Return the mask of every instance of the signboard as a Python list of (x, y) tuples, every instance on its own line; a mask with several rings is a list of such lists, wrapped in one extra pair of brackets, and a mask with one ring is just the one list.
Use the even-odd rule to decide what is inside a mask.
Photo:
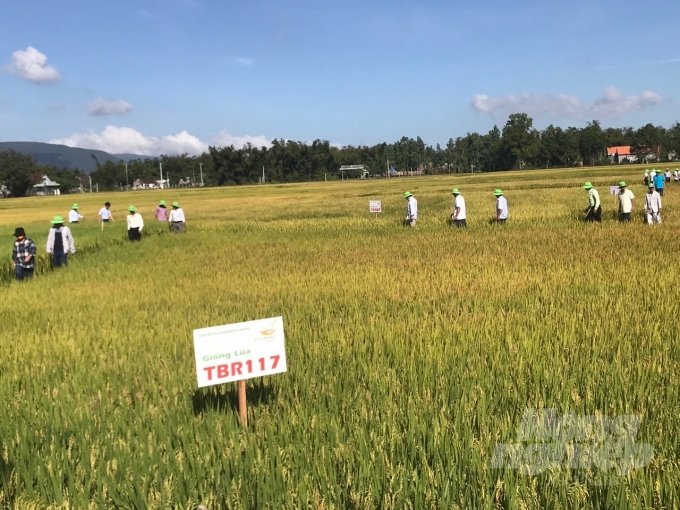
[(198, 387), (202, 387), (286, 372), (287, 368), (285, 350), (283, 320), (281, 316), (267, 319), (193, 330)]
[(610, 194), (614, 195), (618, 195), (620, 194), (620, 190), (619, 186), (610, 186)]
[(375, 200), (370, 200), (369, 203), (369, 207), (370, 213), (380, 213), (382, 212), (381, 201)]

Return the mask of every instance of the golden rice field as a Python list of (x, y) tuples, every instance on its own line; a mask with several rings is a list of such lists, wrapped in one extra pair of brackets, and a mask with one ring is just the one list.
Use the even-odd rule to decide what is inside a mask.
[[(66, 269), (39, 274), (29, 283), (6, 282), (14, 227), (24, 226), (42, 254), (51, 217), (67, 213), (74, 196), (0, 200), (2, 285), (0, 289), (0, 506), (9, 509), (196, 509), (267, 509), (680, 508), (680, 236), (680, 185), (671, 184), (664, 198), (664, 224), (649, 227), (638, 213), (630, 225), (614, 222), (615, 201), (607, 187), (622, 178), (630, 182), (640, 212), (644, 196), (641, 167), (607, 168), (301, 184), (81, 195), (76, 198), (87, 221), (72, 228), (79, 251)], [(491, 466), (497, 444), (515, 442), (526, 408), (555, 409), (562, 415), (610, 417), (637, 415), (642, 420), (634, 443), (651, 445), (653, 455), (645, 464), (621, 473), (615, 462), (575, 468), (566, 461), (532, 473), (523, 464)], [(235, 383), (198, 390), (193, 355), (192, 329), (281, 315), (285, 318), (288, 373), (248, 382), (249, 428), (239, 426)], [(187, 233), (175, 237), (153, 223), (152, 210), (159, 199), (179, 200), (187, 216)], [(133, 245), (125, 241), (125, 209), (133, 202), (154, 234)], [(585, 179), (599, 187), (606, 217), (601, 226), (580, 222), (587, 199)], [(468, 203), (468, 230), (449, 228), (453, 186), (460, 188)], [(504, 228), (490, 224), (496, 186), (504, 189), (511, 216)], [(419, 199), (420, 219), (416, 230), (401, 227), (406, 189)], [(94, 217), (105, 200), (111, 200), (116, 221), (102, 232)], [(383, 199), (383, 213), (377, 217), (368, 213), (368, 199)]]

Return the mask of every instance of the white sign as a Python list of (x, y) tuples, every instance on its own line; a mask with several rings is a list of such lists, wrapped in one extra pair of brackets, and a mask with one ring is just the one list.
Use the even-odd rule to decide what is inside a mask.
[(381, 201), (375, 200), (371, 200), (370, 199), (369, 204), (370, 213), (380, 213), (382, 212)]
[(283, 320), (281, 316), (267, 319), (193, 330), (198, 387), (202, 387), (286, 372), (287, 368), (285, 350)]
[(620, 187), (618, 186), (610, 186), (610, 194), (617, 195), (621, 194), (620, 193)]

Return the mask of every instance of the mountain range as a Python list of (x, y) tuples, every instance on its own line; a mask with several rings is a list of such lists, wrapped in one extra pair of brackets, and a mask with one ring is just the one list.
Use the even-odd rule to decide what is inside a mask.
[(70, 147), (63, 145), (34, 142), (0, 142), (0, 152), (11, 150), (19, 153), (31, 155), (39, 165), (53, 165), (59, 168), (78, 169), (87, 173), (94, 171), (97, 167), (94, 157), (102, 164), (107, 161), (118, 162), (126, 162), (137, 159), (153, 159), (153, 157), (130, 154), (110, 154), (103, 151)]

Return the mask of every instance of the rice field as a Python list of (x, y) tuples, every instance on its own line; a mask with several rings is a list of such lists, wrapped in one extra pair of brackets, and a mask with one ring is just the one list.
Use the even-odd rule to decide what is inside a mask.
[[(375, 180), (79, 195), (76, 200), (86, 221), (72, 228), (78, 251), (65, 270), (46, 270), (27, 283), (9, 282), (12, 231), (22, 225), (42, 255), (51, 217), (68, 213), (73, 196), (0, 200), (0, 332), (0, 506), (10, 509), (197, 509), (269, 509), (672, 508), (680, 507), (680, 294), (679, 263), (680, 185), (670, 184), (664, 200), (663, 225), (644, 225), (642, 171), (639, 166)], [(564, 461), (530, 471), (543, 461), (531, 456), (494, 463), (497, 445), (518, 442), (526, 409), (555, 409), (559, 415), (640, 418), (633, 442), (652, 447), (654, 455), (623, 473), (618, 463), (587, 462), (575, 469), (569, 463), (572, 440)], [(193, 354), (193, 329), (282, 315), (285, 321), (288, 373), (248, 381), (248, 429), (239, 425), (235, 383), (198, 389)], [(187, 216), (187, 233), (174, 236), (152, 220), (159, 199), (179, 200)], [(607, 186), (626, 179), (637, 198), (633, 223), (615, 222), (616, 203)], [(600, 190), (605, 218), (601, 226), (580, 222), (588, 198), (581, 186), (588, 179)], [(134, 245), (125, 241), (125, 210), (132, 203), (144, 217), (150, 234)], [(461, 231), (448, 226), (454, 186), (466, 197), (469, 229)], [(420, 219), (416, 229), (403, 228), (406, 189), (419, 199)], [(503, 227), (490, 224), (498, 186), (509, 202), (510, 219)], [(101, 232), (95, 214), (108, 199), (117, 221)], [(383, 214), (368, 213), (369, 199), (383, 200)]]

